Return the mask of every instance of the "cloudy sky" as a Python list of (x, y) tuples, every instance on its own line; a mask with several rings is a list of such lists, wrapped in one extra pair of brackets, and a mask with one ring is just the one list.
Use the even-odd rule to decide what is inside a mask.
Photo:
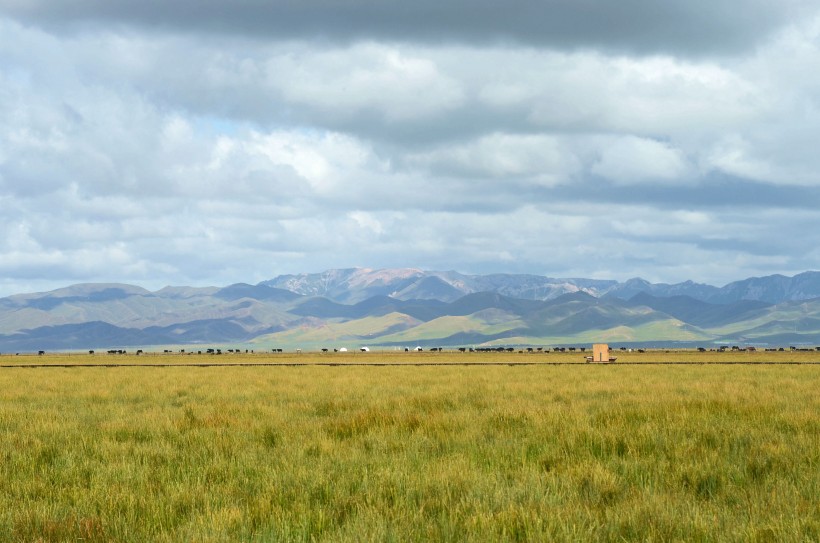
[(168, 285), (222, 285), (342, 267), (413, 267), (471, 273), (524, 272), (557, 277), (640, 278), (671, 283), (689, 279), (716, 285), (751, 276), (820, 269), (820, 5), (814, 0), (509, 0), (174, 0), (0, 0), (0, 295), (49, 289), (80, 282), (129, 282), (153, 289)]

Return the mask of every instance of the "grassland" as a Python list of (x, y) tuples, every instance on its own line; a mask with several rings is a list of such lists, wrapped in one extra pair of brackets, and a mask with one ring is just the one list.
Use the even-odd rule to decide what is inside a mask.
[[(468, 359), (505, 363), (497, 366), (447, 366), (471, 356), (452, 353), (222, 356), (219, 362), (297, 362), (302, 366), (260, 367), (158, 367), (0, 368), (0, 541), (818, 541), (820, 531), (820, 365), (709, 365), (709, 361), (817, 362), (817, 353), (659, 353), (619, 353), (619, 361), (685, 361), (705, 364), (523, 366), (517, 362), (579, 360), (580, 354), (494, 354)], [(123, 362), (167, 363), (212, 362), (219, 357), (159, 356), (122, 358)], [(393, 367), (314, 366), (309, 363), (327, 361), (396, 361)], [(64, 364), (68, 356), (2, 357), (0, 362)], [(69, 358), (76, 362), (112, 362), (100, 355)]]

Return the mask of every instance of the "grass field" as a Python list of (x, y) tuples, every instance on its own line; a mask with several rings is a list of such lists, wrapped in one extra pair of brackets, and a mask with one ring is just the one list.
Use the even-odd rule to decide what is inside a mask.
[[(375, 348), (370, 352), (365, 353), (354, 350), (347, 352), (298, 352), (292, 350), (281, 353), (258, 351), (254, 353), (228, 353), (225, 347), (221, 355), (206, 354), (204, 348), (190, 348), (184, 353), (175, 352), (169, 355), (158, 351), (148, 351), (138, 356), (132, 348), (127, 355), (111, 355), (101, 352), (91, 355), (84, 353), (49, 353), (43, 357), (32, 353), (18, 355), (0, 354), (0, 366), (49, 365), (142, 365), (277, 364), (286, 365), (369, 364), (414, 365), (434, 364), (439, 365), (474, 364), (585, 364), (584, 355), (591, 355), (591, 347), (584, 352), (527, 352), (522, 349), (506, 352), (461, 353), (452, 348), (440, 353), (430, 351), (405, 353), (392, 348)], [(787, 350), (778, 352), (756, 351), (715, 351), (699, 352), (694, 349), (653, 349), (643, 352), (612, 349), (611, 353), (620, 364), (638, 364), (677, 363), (710, 364), (766, 363), (785, 364), (820, 364), (820, 351), (809, 351)]]
[[(441, 353), (317, 355), (151, 356), (117, 358), (126, 363), (258, 362), (297, 361), (301, 366), (0, 368), (0, 541), (819, 541), (820, 527), (820, 365), (717, 365), (712, 362), (818, 362), (816, 353), (659, 353), (618, 353), (619, 360), (706, 362), (683, 365), (585, 365), (580, 355), (468, 355)], [(0, 357), (0, 363), (110, 363), (108, 356)], [(397, 367), (311, 366), (332, 358), (340, 362), (391, 361)], [(562, 366), (515, 366), (535, 360), (581, 362)], [(466, 357), (505, 365), (447, 366)]]

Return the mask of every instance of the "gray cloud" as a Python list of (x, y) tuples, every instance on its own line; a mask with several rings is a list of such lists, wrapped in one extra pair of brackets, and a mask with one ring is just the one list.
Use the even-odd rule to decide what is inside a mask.
[(563, 49), (606, 49), (627, 53), (663, 53), (680, 54), (735, 53), (751, 49), (785, 22), (806, 11), (811, 4), (794, 0), (719, 0), (676, 2), (659, 2), (652, 0), (623, 0), (618, 2), (543, 0), (519, 0), (507, 2), (461, 0), (402, 2), (395, 0), (284, 0), (272, 2), (264, 0), (245, 0), (230, 2), (219, 0), (184, 0), (172, 2), (121, 0), (68, 0), (56, 4), (45, 0), (16, 1), (3, 0), (0, 9), (23, 20), (53, 27), (84, 28), (88, 25), (124, 25), (157, 29), (167, 32), (178, 31), (250, 35), (265, 39), (316, 39), (346, 42), (362, 40), (484, 44), (505, 42)]

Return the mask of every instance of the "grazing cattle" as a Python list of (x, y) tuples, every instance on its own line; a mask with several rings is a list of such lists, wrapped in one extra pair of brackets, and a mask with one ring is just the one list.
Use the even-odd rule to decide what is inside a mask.
[(136, 354), (137, 356), (143, 354), (143, 350), (140, 349), (136, 351)]
[(45, 351), (41, 350), (39, 352), (38, 350), (38, 355), (41, 356), (45, 354)]
[(463, 352), (462, 353), (466, 352), (467, 349), (463, 347), (459, 347), (461, 348), (458, 348), (459, 352)]
[(322, 347), (321, 352), (326, 353), (328, 352), (328, 349), (327, 348), (323, 348)]
[(88, 351), (90, 355), (94, 355), (95, 353), (95, 351), (94, 350), (90, 350)]

